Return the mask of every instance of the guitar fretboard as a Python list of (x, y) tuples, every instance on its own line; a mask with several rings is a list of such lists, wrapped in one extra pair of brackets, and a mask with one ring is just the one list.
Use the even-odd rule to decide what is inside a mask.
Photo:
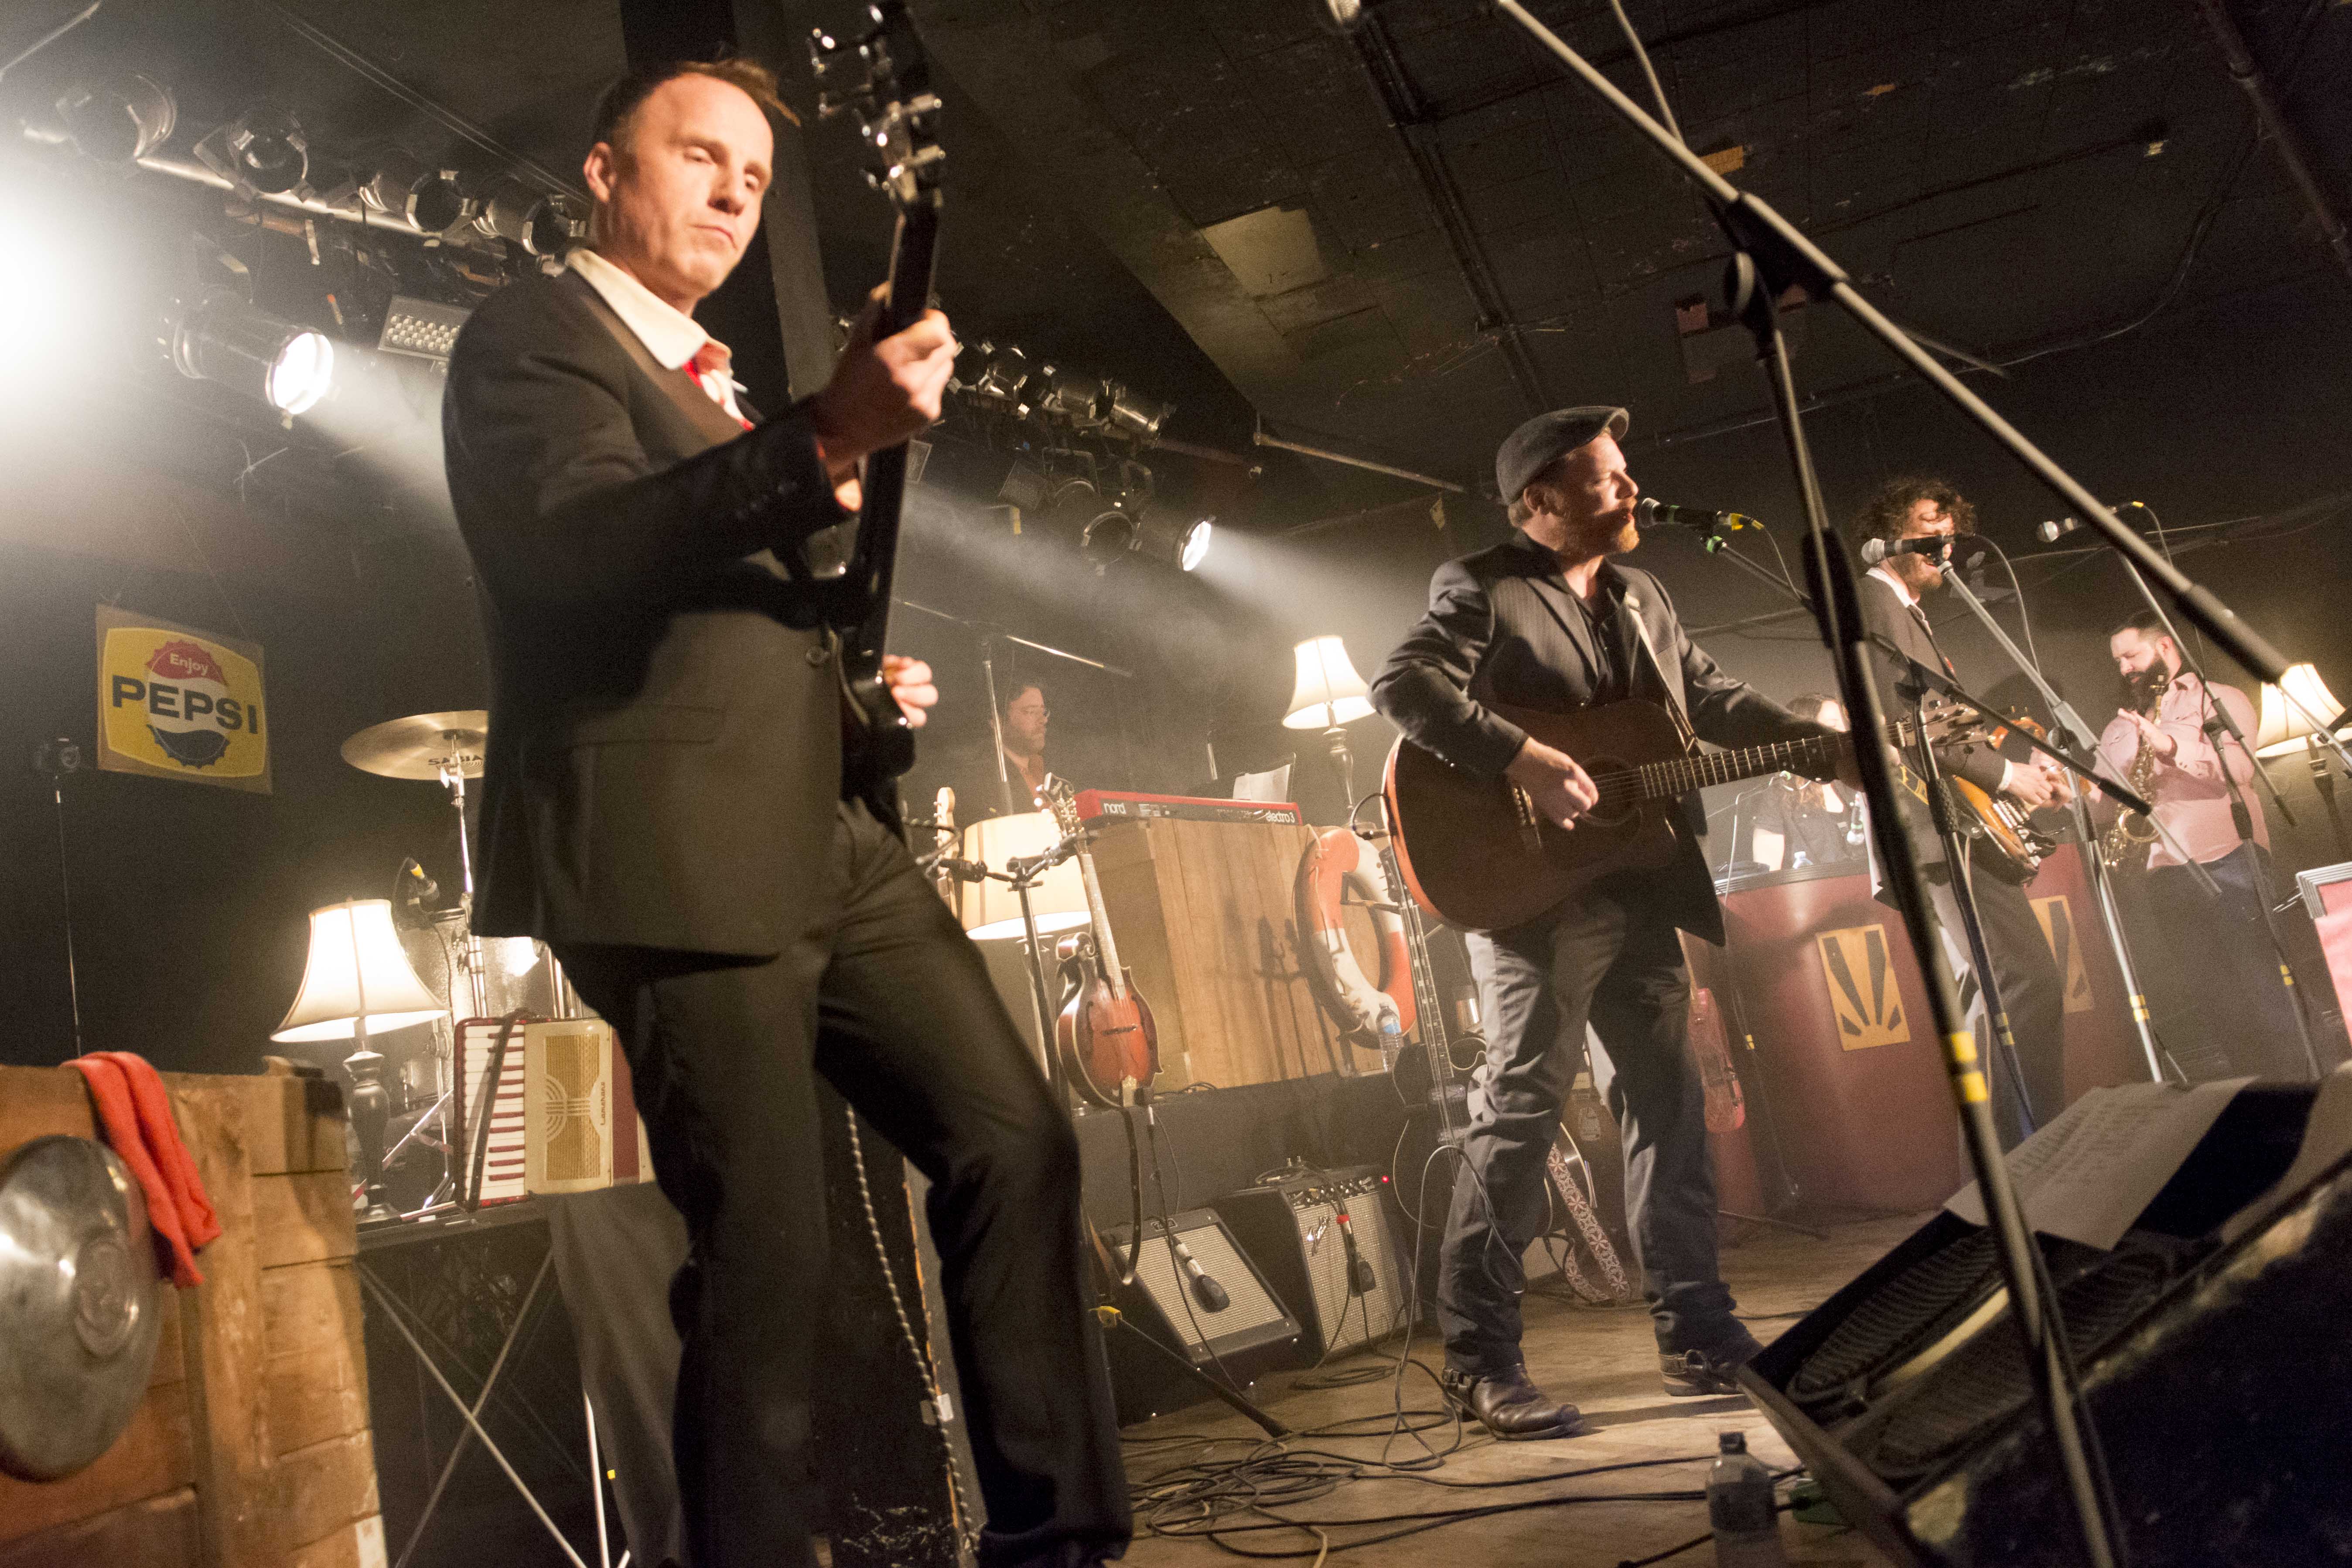
[(1670, 759), (1594, 778), (1604, 795), (1649, 799), (1675, 797), (1706, 786), (1731, 783), (1780, 772), (1811, 773), (1828, 770), (1843, 743), (1843, 738), (1811, 737), (1803, 739)]

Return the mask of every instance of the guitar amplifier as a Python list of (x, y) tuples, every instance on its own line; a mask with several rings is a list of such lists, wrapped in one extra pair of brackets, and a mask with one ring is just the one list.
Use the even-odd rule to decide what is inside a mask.
[(1171, 818), (1198, 821), (1299, 824), (1304, 818), (1297, 804), (1255, 802), (1209, 797), (1190, 797), (1088, 790), (1078, 793), (1076, 799), (1079, 819), (1089, 826), (1150, 818)]
[(1411, 1292), (1407, 1264), (1395, 1245), (1384, 1209), (1386, 1177), (1374, 1166), (1310, 1172), (1230, 1194), (1214, 1205), (1239, 1244), (1301, 1326), (1299, 1353), (1305, 1365), (1380, 1341), (1405, 1326)]
[[(636, 1112), (626, 1059), (610, 1026), (596, 1018), (520, 1022), (511, 1033), (488, 1115), (489, 1131), (476, 1201), (486, 1205), (511, 1202), (533, 1194), (571, 1194), (653, 1179), (650, 1150)], [(452, 1121), (464, 1189), (473, 1182), (474, 1120), (482, 1110), (482, 1087), (502, 1024), (499, 1019), (468, 1019), (458, 1028), (457, 1052), (463, 1099)]]
[[(1124, 1426), (1208, 1397), (1205, 1390), (1170, 1361), (1179, 1355), (1213, 1378), (1242, 1387), (1269, 1371), (1296, 1364), (1301, 1325), (1239, 1247), (1214, 1211), (1200, 1209), (1176, 1213), (1170, 1226), (1147, 1217), (1135, 1284), (1111, 1291), (1126, 1328), (1108, 1334), (1107, 1345), (1118, 1420)], [(1223, 1306), (1212, 1306), (1168, 1237), (1172, 1236), (1226, 1298)], [(1133, 1235), (1132, 1226), (1112, 1226), (1102, 1231), (1104, 1242), (1122, 1264)], [(1135, 1343), (1137, 1333), (1150, 1339), (1159, 1348)]]

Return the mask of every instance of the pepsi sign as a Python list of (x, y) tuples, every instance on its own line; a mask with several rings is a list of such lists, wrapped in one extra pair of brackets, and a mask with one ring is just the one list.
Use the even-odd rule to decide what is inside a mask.
[(111, 771), (141, 773), (264, 793), (270, 789), (268, 719), (260, 647), (100, 605), (97, 610), (100, 767)]

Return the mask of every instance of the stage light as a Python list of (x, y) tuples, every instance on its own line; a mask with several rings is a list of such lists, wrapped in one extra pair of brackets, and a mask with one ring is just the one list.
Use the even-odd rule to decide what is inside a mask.
[(216, 293), (177, 313), (168, 324), (170, 358), (175, 368), (193, 379), (211, 380), (262, 400), (289, 417), (308, 413), (326, 395), (332, 383), (335, 357), (333, 342), (316, 330), (289, 323), (257, 310), (232, 293)]
[(303, 184), (309, 170), (307, 141), (298, 121), (289, 111), (270, 108), (256, 108), (206, 138), (199, 152), (218, 138), (219, 155), (227, 162), (227, 173), (255, 191), (266, 195), (281, 195)]
[(1083, 530), (1080, 542), (1081, 553), (1100, 572), (1134, 548), (1139, 536), (1136, 521), (1126, 513), (1114, 509), (1099, 512)]
[(168, 89), (144, 74), (125, 72), (86, 82), (75, 82), (56, 102), (56, 111), (66, 140), (85, 156), (102, 163), (129, 164), (168, 141), (176, 122), (176, 103)]
[(1135, 533), (1133, 547), (1139, 553), (1172, 564), (1188, 573), (1198, 568), (1208, 553), (1213, 530), (1213, 520), (1202, 519), (1185, 525), (1156, 518), (1144, 520)]
[(385, 156), (371, 178), (358, 188), (362, 201), (374, 211), (408, 219), (423, 233), (438, 236), (467, 216), (471, 205), (461, 191), (454, 171), (431, 169), (406, 153), (396, 150)]
[(1047, 365), (1038, 374), (1039, 388), (1033, 388), (1033, 405), (1041, 412), (1066, 419), (1084, 428), (1100, 423), (1096, 409), (1104, 391), (1103, 384), (1095, 378), (1076, 371)]
[(501, 179), (492, 188), (475, 218), (476, 226), (486, 235), (513, 241), (533, 257), (558, 257), (585, 234), (585, 220), (575, 217), (562, 198), (543, 195), (511, 179)]
[(1123, 385), (1113, 383), (1108, 385), (1107, 412), (1110, 422), (1142, 441), (1148, 442), (1156, 437), (1161, 426), (1173, 411), (1173, 405), (1140, 396)]

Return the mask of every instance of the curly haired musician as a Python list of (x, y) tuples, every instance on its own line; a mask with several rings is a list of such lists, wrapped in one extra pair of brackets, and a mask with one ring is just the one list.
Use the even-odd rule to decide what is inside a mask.
[[(1720, 942), (1722, 918), (1697, 841), (1702, 820), (1686, 800), (1674, 860), (1665, 869), (1604, 878), (1548, 914), (1512, 929), (1468, 938), (1490, 1030), (1488, 1097), (1470, 1127), (1441, 1255), (1437, 1308), (1446, 1346), (1445, 1386), (1453, 1401), (1502, 1439), (1550, 1438), (1579, 1430), (1578, 1410), (1544, 1394), (1528, 1375), (1520, 1352), (1519, 1260), (1548, 1213), (1543, 1173), (1589, 1018), (1616, 1069), (1610, 1095), (1623, 1132), (1629, 1217), (1669, 1394), (1731, 1392), (1734, 1369), (1758, 1351), (1717, 1272), (1715, 1181), (1698, 1074), (1687, 1049), (1688, 981), (1676, 928)], [(1549, 818), (1570, 829), (1599, 795), (1580, 763), (1490, 710), (1488, 703), (1562, 711), (1636, 697), (1685, 712), (1700, 738), (1731, 746), (1823, 734), (1723, 671), (1688, 639), (1664, 589), (1650, 574), (1612, 561), (1637, 546), (1633, 506), (1639, 492), (1618, 445), (1629, 418), (1621, 407), (1576, 407), (1528, 420), (1500, 447), (1496, 473), (1517, 537), (1439, 568), (1432, 582), (1429, 609), (1371, 684), (1372, 701), (1415, 743), (1478, 777), (1508, 777)]]
[[(1971, 837), (1969, 879), (1993, 970), (1990, 999), (1973, 968), (1941, 843), (1931, 831), (1913, 836), (1927, 874), (1944, 947), (1980, 1042), (1992, 1042), (1989, 1004), (1995, 999), (2006, 1009), (2030, 1102), (2032, 1123), (2038, 1126), (2063, 1110), (2063, 990), (2052, 952), (2021, 884), (1989, 871), (1990, 849), (1981, 836)], [(1856, 588), (1865, 627), (1924, 665), (1953, 673), (1921, 605), (1922, 596), (1943, 586), (1945, 567), (1938, 553), (1907, 552), (1890, 556), (1860, 579)], [(1946, 537), (1974, 532), (1974, 508), (1948, 483), (1939, 479), (1913, 477), (1889, 480), (1864, 504), (1853, 526), (1854, 542)], [(1968, 780), (1990, 795), (2006, 795), (2030, 810), (2064, 799), (2065, 783), (2032, 757), (2010, 758), (1978, 740), (1960, 740), (1937, 748), (1937, 764), (1944, 776)], [(2026, 1131), (2012, 1080), (1997, 1060), (1989, 1071), (1993, 1118), (2004, 1149), (2015, 1146)], [(1900, 672), (1882, 651), (1881, 687), (1891, 705)]]
[[(509, 284), (477, 310), (455, 343), (444, 407), (451, 499), (484, 592), (493, 675), (477, 931), (542, 937), (625, 1043), (661, 1188), (685, 1215), (691, 1249), (669, 1292), (683, 1342), (673, 1442), (694, 1568), (813, 1564), (804, 1502), (814, 1340), (828, 1295), (817, 1077), (821, 1074), (926, 1173), (951, 1331), (988, 1515), (981, 1563), (1073, 1568), (1120, 1553), (1130, 1524), (1107, 1381), (1082, 1288), (1076, 1138), (966, 941), (901, 842), (887, 790), (855, 797), (845, 785), (838, 640), (818, 619), (793, 568), (811, 535), (853, 515), (858, 460), (935, 420), (955, 344), (939, 312), (877, 342), (868, 314), (820, 391), (764, 423), (737, 397), (726, 353), (691, 318), (757, 234), (773, 159), (774, 79), (758, 66), (730, 62), (642, 69), (605, 96), (583, 172), (595, 203), (590, 242), (558, 275)], [(888, 679), (912, 720), (934, 699), (928, 670), (898, 659)]]

